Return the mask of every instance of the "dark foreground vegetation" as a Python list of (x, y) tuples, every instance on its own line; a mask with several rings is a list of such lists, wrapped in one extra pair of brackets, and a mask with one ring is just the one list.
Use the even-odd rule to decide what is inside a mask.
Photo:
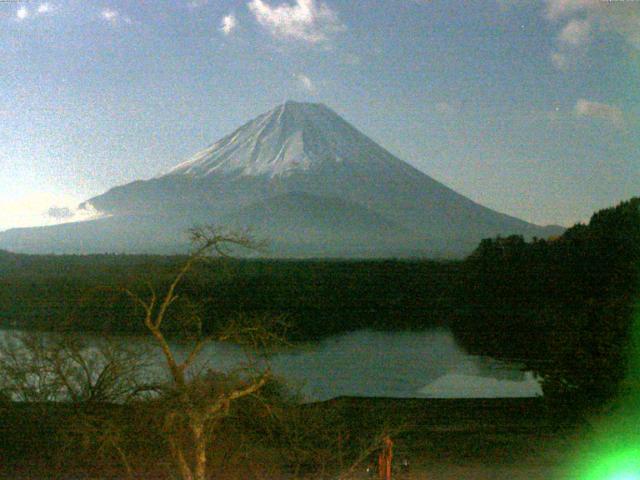
[[(373, 469), (382, 438), (388, 434), (394, 442), (393, 478), (442, 478), (434, 476), (443, 466), (451, 470), (461, 466), (489, 465), (517, 469), (529, 461), (542, 476), (561, 463), (563, 455), (546, 459), (546, 451), (567, 439), (577, 428), (572, 421), (553, 415), (542, 399), (446, 400), (412, 400), (341, 398), (317, 404), (291, 404), (267, 388), (259, 398), (247, 399), (235, 405), (217, 430), (217, 435), (225, 440), (210, 450), (210, 478), (241, 479), (349, 478), (355, 479), (376, 478), (366, 472)], [(140, 402), (125, 406), (110, 404), (18, 404), (0, 410), (0, 426), (4, 441), (0, 444), (1, 478), (28, 479), (152, 478), (160, 480), (173, 478), (174, 467), (166, 452), (170, 449), (153, 405)], [(547, 478), (513, 474), (512, 479)]]
[[(583, 408), (603, 405), (621, 391), (633, 345), (633, 321), (640, 267), (640, 197), (594, 214), (588, 225), (576, 225), (557, 238), (527, 242), (518, 236), (484, 240), (470, 257), (460, 262), (406, 261), (290, 261), (210, 259), (207, 254), (225, 242), (251, 247), (250, 239), (195, 232), (196, 251), (192, 257), (96, 256), (29, 256), (0, 253), (0, 317), (3, 326), (72, 332), (138, 333), (148, 335), (163, 349), (170, 380), (164, 385), (139, 385), (131, 378), (132, 353), (107, 348), (90, 354), (69, 337), (45, 346), (24, 336), (33, 366), (17, 355), (0, 370), (3, 432), (2, 462), (17, 476), (25, 465), (37, 465), (33, 446), (43, 445), (36, 456), (45, 468), (91, 476), (98, 472), (134, 478), (141, 472), (163, 478), (171, 473), (185, 480), (211, 478), (304, 478), (355, 474), (390, 435), (407, 448), (456, 449), (476, 448), (494, 459), (502, 447), (512, 453), (527, 446), (510, 443), (520, 429), (540, 433)], [(504, 402), (492, 410), (479, 401), (403, 403), (403, 419), (372, 403), (359, 409), (348, 402), (300, 406), (266, 369), (237, 377), (208, 372), (186, 377), (207, 335), (266, 348), (273, 343), (309, 340), (361, 328), (418, 329), (448, 325), (462, 345), (471, 352), (519, 362), (542, 376), (545, 399)], [(493, 427), (491, 436), (467, 445), (452, 433), (465, 414), (479, 409)], [(194, 354), (181, 363), (173, 357), (166, 339), (173, 336), (192, 341)], [(427, 408), (446, 424), (444, 436), (425, 428)], [(507, 426), (512, 440), (496, 440), (496, 425)], [(481, 423), (477, 420), (462, 422), (468, 438)], [(61, 391), (70, 403), (51, 402)], [(34, 378), (40, 382), (35, 395), (30, 396)], [(17, 398), (28, 401), (22, 405), (10, 401)], [(532, 424), (517, 423), (536, 416)]]

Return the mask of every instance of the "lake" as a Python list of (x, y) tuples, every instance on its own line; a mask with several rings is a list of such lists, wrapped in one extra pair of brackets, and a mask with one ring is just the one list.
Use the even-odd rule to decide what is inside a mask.
[[(364, 396), (410, 398), (463, 398), (530, 397), (542, 395), (540, 384), (531, 372), (522, 372), (518, 365), (499, 362), (488, 358), (469, 355), (457, 345), (451, 333), (444, 328), (420, 332), (385, 332), (364, 330), (333, 336), (318, 342), (284, 350), (270, 356), (269, 362), (274, 373), (282, 378), (307, 401), (319, 401), (341, 396)], [(197, 367), (230, 372), (246, 362), (246, 355), (240, 347), (226, 343), (212, 342), (202, 350)], [(147, 375), (160, 375), (163, 360), (159, 350), (153, 350), (153, 363), (159, 367)], [(186, 345), (172, 344), (180, 358), (188, 353)], [(142, 337), (127, 337), (122, 341), (144, 344), (149, 340)], [(83, 335), (89, 345), (97, 338), (94, 334)], [(11, 330), (0, 331), (0, 339), (10, 334)]]

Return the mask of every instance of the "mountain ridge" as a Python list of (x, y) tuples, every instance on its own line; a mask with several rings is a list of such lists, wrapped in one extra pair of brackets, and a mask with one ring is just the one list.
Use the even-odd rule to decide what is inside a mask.
[[(128, 224), (128, 236), (144, 238), (144, 233), (135, 231), (135, 221), (130, 224), (130, 218), (140, 218), (140, 225), (170, 243), (186, 224), (220, 223), (248, 227), (257, 227), (258, 233), (281, 238), (284, 231), (291, 237), (313, 242), (318, 248), (310, 248), (308, 254), (313, 257), (318, 251), (327, 251), (327, 243), (338, 252), (361, 241), (358, 251), (369, 251), (384, 257), (385, 246), (393, 245), (393, 252), (402, 251), (403, 242), (409, 251), (440, 252), (447, 251), (459, 256), (467, 253), (483, 238), (499, 235), (520, 234), (528, 238), (535, 236), (542, 237), (561, 232), (557, 227), (541, 227), (485, 207), (460, 194), (399, 159), (353, 126), (325, 105), (289, 101), (251, 120), (176, 166), (148, 180), (139, 180), (113, 188), (81, 204), (81, 208), (91, 207), (111, 219), (107, 224)], [(9, 242), (15, 249), (19, 239), (14, 234), (0, 234), (0, 249)], [(82, 248), (91, 250), (87, 227), (77, 226), (84, 234)], [(150, 225), (158, 221), (166, 230), (165, 234)], [(72, 227), (64, 227), (73, 238)], [(39, 231), (45, 244), (47, 235)], [(286, 256), (286, 251), (272, 253)], [(121, 242), (125, 250), (127, 238)]]

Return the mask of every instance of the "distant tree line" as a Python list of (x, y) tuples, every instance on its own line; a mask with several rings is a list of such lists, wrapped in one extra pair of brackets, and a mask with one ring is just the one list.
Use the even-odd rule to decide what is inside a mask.
[(545, 394), (593, 402), (608, 399), (617, 393), (626, 371), (633, 346), (631, 342), (635, 306), (638, 299), (640, 274), (640, 198), (635, 198), (595, 213), (587, 225), (577, 224), (557, 238), (527, 242), (519, 236), (483, 240), (474, 253), (464, 262), (462, 288), (465, 305), (451, 324), (457, 337), (468, 350), (496, 357), (518, 359), (543, 376)]
[[(270, 314), (286, 315), (292, 327), (289, 333), (291, 341), (317, 340), (333, 334), (367, 328), (388, 330), (413, 329), (446, 324), (451, 311), (457, 310), (457, 282), (460, 277), (460, 263), (422, 260), (303, 260), (228, 259), (195, 266), (191, 274), (180, 286), (180, 297), (167, 320), (167, 329), (175, 328), (173, 334), (181, 334), (174, 318), (196, 315), (203, 318), (204, 333), (215, 331), (220, 323), (240, 313), (255, 318)], [(185, 257), (108, 255), (82, 256), (41, 256), (19, 255), (0, 260), (0, 325), (53, 330), (68, 323), (83, 331), (107, 331), (111, 333), (141, 333), (142, 328), (139, 322), (140, 307), (130, 302), (121, 288), (144, 291), (149, 280), (157, 287), (167, 283)]]

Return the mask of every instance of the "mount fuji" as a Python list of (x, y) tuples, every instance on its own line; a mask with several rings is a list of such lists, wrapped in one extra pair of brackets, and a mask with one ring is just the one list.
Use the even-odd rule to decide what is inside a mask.
[(232, 228), (249, 228), (256, 236), (270, 240), (268, 255), (301, 257), (318, 256), (372, 257), (395, 256), (461, 256), (470, 252), (482, 238), (520, 233), (526, 237), (546, 237), (562, 232), (560, 227), (541, 227), (484, 207), (461, 195), (397, 158), (322, 104), (287, 102), (239, 127), (232, 133), (171, 169), (153, 178), (118, 186), (81, 204), (80, 209), (96, 209), (102, 217), (94, 220), (43, 227), (15, 229), (0, 233), (0, 248), (19, 252), (42, 253), (171, 253), (183, 251), (189, 246), (185, 231), (195, 225), (214, 224)]

